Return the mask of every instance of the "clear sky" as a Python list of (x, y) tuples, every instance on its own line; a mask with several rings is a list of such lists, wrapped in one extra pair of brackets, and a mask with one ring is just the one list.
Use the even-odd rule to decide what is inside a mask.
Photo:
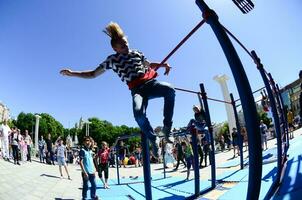
[[(73, 0), (12, 0), (0, 0), (0, 100), (10, 108), (12, 116), (16, 116), (21, 112), (41, 113), (43, 112), (51, 114), (67, 128), (73, 126), (81, 116), (85, 119), (92, 117), (97, 117), (111, 122), (115, 125), (137, 126), (132, 113), (132, 105), (130, 92), (126, 86), (113, 71), (109, 71), (95, 79), (85, 79), (64, 77), (59, 74), (60, 69), (67, 67), (76, 70), (93, 69), (109, 55), (113, 53), (108, 37), (101, 30), (111, 21), (118, 22), (127, 34), (131, 48), (141, 50), (149, 60), (160, 62), (175, 46), (201, 19), (201, 13), (193, 0), (154, 0), (150, 1), (134, 0), (129, 1), (121, 0), (91, 0), (87, 1)], [(282, 1), (278, 0), (253, 0), (255, 7), (253, 11), (245, 15), (229, 0), (207, 0), (208, 5), (217, 12), (220, 22), (236, 35), (250, 50), (255, 49), (262, 61), (267, 71), (271, 72), (276, 81), (283, 86), (297, 79), (299, 70), (302, 69), (302, 25), (301, 0)], [(222, 95), (219, 85), (213, 79), (214, 75), (225, 74), (231, 78), (228, 82), (229, 89), (238, 99), (238, 95), (232, 75), (225, 57), (209, 25), (204, 24), (168, 61), (172, 69), (169, 76), (163, 76), (163, 69), (159, 70), (160, 75), (157, 80), (171, 82), (174, 86), (199, 91), (199, 83), (204, 83), (209, 97), (222, 99)], [(174, 116), (174, 123), (175, 127), (186, 125), (192, 116), (192, 105), (199, 103), (196, 95), (177, 92)], [(235, 44), (251, 84), (252, 89), (255, 90), (263, 86), (260, 75), (251, 59)], [(150, 101), (147, 114), (153, 126), (162, 125), (162, 113), (163, 103), (162, 99)], [(224, 105), (209, 102), (212, 121), (219, 122), (226, 120), (226, 115)]]

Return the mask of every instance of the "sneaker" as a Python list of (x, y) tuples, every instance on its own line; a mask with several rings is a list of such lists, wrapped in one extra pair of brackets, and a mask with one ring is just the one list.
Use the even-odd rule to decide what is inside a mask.
[(173, 143), (173, 142), (170, 138), (170, 136), (171, 128), (169, 128), (165, 126), (161, 129), (163, 130), (161, 131), (165, 137), (165, 141), (168, 143)]

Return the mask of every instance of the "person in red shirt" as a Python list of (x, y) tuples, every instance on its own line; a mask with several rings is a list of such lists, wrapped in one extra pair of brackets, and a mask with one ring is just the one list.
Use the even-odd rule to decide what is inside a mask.
[[(101, 145), (102, 145), (101, 149), (99, 150), (97, 155), (98, 165), (98, 173), (99, 177), (103, 183), (105, 189), (109, 189), (110, 188), (108, 184), (108, 180), (109, 174), (108, 172), (109, 168), (109, 161), (110, 149), (105, 141), (102, 141)], [(102, 176), (102, 172), (104, 172), (105, 180), (104, 180)]]

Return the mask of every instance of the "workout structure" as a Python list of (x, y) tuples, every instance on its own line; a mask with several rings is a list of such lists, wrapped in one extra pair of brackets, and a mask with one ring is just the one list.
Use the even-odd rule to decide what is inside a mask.
[[(265, 72), (259, 58), (254, 51), (250, 53), (235, 36), (220, 23), (217, 15), (214, 10), (210, 9), (206, 3), (202, 0), (196, 0), (197, 5), (201, 11), (203, 19), (193, 29), (160, 63), (149, 63), (154, 72), (163, 65), (166, 69), (165, 74), (168, 74), (170, 69), (166, 62), (200, 27), (206, 23), (210, 26), (218, 40), (226, 57), (238, 90), (242, 109), (244, 113), (245, 124), (248, 136), (249, 147), (248, 151), (249, 159), (248, 180), (246, 199), (258, 199), (260, 192), (262, 173), (262, 156), (261, 137), (259, 128), (259, 124), (255, 102), (251, 88), (244, 69), (239, 57), (228, 35), (230, 35), (249, 54), (256, 64), (263, 79), (274, 118), (277, 137), (278, 160), (277, 178), (266, 195), (266, 199), (270, 198), (274, 193), (281, 180), (281, 174), (286, 158), (286, 154), (288, 147), (288, 140), (286, 122), (284, 115), (282, 100), (277, 86), (269, 74)], [(202, 105), (205, 111), (206, 125), (208, 129), (212, 150), (210, 153), (211, 165), (211, 185), (200, 192), (199, 168), (195, 167), (194, 172), (194, 194), (186, 198), (193, 199), (216, 188), (216, 174), (213, 133), (207, 100), (212, 100), (233, 105), (234, 114), (237, 114), (235, 101), (231, 94), (232, 102), (227, 102), (210, 98), (207, 97), (203, 84), (200, 84), (201, 92), (197, 95), (202, 97)], [(143, 124), (147, 121), (140, 117), (139, 113), (134, 112), (138, 123), (145, 134), (141, 134), (141, 140), (143, 151), (143, 164), (145, 199), (150, 200), (152, 199), (151, 171), (150, 170), (149, 139), (153, 144), (153, 149), (156, 149), (155, 141), (152, 134), (146, 134), (150, 127)], [(122, 32), (116, 35), (109, 28), (106, 32), (112, 39), (111, 43), (114, 50), (119, 53), (129, 53), (128, 43)], [(169, 87), (165, 87), (168, 95), (167, 99), (173, 99), (173, 104), (164, 109), (165, 115), (164, 126), (167, 128), (165, 132), (166, 140), (169, 141), (169, 128), (171, 128), (171, 109), (174, 105), (174, 88)], [(194, 162), (198, 164), (197, 141), (197, 133), (200, 128), (195, 121), (190, 121), (185, 134), (190, 134), (192, 138), (192, 143), (194, 155)], [(232, 0), (243, 13), (247, 13), (255, 7), (250, 0)], [(95, 76), (101, 74), (109, 65), (105, 63), (105, 68), (103, 65), (90, 76)], [(72, 75), (72, 71), (62, 69), (61, 73), (65, 75)], [(130, 81), (128, 83), (129, 88), (138, 83)], [(237, 115), (237, 129), (240, 130)], [(243, 162), (241, 157), (241, 169), (243, 169)], [(240, 150), (242, 155), (242, 143), (241, 141)], [(175, 89), (184, 91), (184, 89), (176, 88)], [(123, 78), (129, 78), (119, 74)], [(117, 169), (118, 177), (119, 173)]]

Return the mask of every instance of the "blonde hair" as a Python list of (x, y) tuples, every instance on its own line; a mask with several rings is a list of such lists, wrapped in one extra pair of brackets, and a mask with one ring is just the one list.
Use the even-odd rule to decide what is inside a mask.
[(120, 26), (116, 23), (114, 22), (110, 22), (106, 27), (104, 31), (103, 32), (108, 35), (111, 39), (111, 45), (114, 46), (115, 46), (117, 42), (121, 39), (125, 37), (125, 35), (123, 31)]

